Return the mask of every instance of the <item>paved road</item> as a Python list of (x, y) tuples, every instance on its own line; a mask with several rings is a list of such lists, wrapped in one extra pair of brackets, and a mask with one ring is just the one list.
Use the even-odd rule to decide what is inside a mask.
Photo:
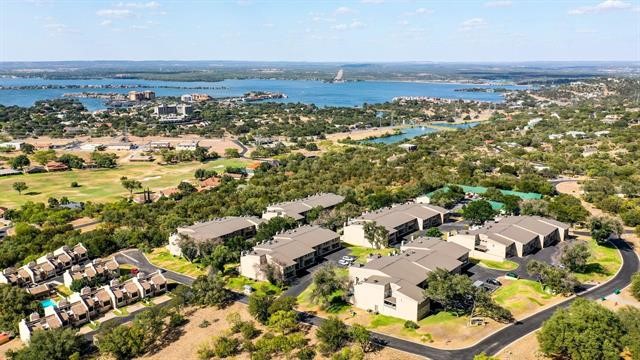
[(235, 139), (231, 141), (242, 149), (239, 151), (240, 157), (244, 157), (248, 150), (248, 149), (243, 143), (238, 140), (235, 140)]
[[(486, 338), (474, 346), (458, 350), (444, 350), (374, 332), (372, 333), (375, 339), (382, 345), (435, 360), (449, 360), (472, 359), (474, 355), (483, 352), (493, 355), (511, 343), (520, 338), (539, 328), (545, 320), (549, 318), (556, 309), (568, 306), (573, 300), (553, 306), (530, 317), (512, 324)], [(605, 284), (594, 289), (589, 289), (577, 296), (595, 300), (611, 294), (617, 289), (625, 288), (630, 282), (631, 275), (640, 270), (640, 262), (636, 254), (628, 243), (620, 239), (616, 239), (611, 242), (618, 248), (623, 259), (623, 266), (615, 277)], [(115, 256), (119, 262), (133, 265), (146, 272), (151, 272), (157, 270), (138, 250), (126, 250)], [(167, 278), (186, 285), (191, 285), (194, 279), (171, 271), (166, 271), (164, 274)], [(320, 325), (325, 319), (305, 313), (301, 313), (305, 318), (304, 322), (314, 325)], [(236, 294), (237, 300), (242, 303), (247, 303), (247, 297), (241, 294)]]

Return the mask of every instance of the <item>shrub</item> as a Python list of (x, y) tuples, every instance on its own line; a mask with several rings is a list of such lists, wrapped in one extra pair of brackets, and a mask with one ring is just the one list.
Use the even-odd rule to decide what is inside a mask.
[(240, 326), (240, 331), (242, 335), (245, 340), (249, 340), (253, 339), (259, 335), (260, 334), (260, 330), (256, 328), (253, 321), (244, 321)]
[(72, 188), (76, 188), (81, 186), (77, 183), (79, 182), (74, 181), (73, 182), (72, 181), (70, 185)]
[(237, 338), (226, 337), (222, 336), (217, 338), (214, 342), (213, 346), (213, 350), (216, 356), (222, 358), (229, 357), (235, 355), (239, 352), (240, 342)]
[(302, 349), (296, 354), (296, 358), (299, 360), (313, 360), (315, 357), (316, 353), (314, 348), (312, 347), (306, 347)]
[(640, 273), (637, 273), (632, 276), (631, 292), (634, 297), (638, 300), (640, 300)]
[(408, 329), (412, 329), (414, 330), (419, 328), (419, 325), (415, 322), (408, 320), (404, 322), (404, 328)]
[(207, 320), (203, 320), (198, 326), (201, 328), (206, 328), (212, 324)]

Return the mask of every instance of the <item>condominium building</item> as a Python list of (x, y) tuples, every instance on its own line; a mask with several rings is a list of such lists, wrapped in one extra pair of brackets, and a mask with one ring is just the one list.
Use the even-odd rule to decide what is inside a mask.
[(501, 261), (512, 256), (522, 257), (535, 252), (540, 249), (550, 246), (560, 241), (564, 241), (568, 235), (570, 225), (552, 219), (534, 216), (511, 216), (488, 223), (479, 228), (462, 232), (449, 237), (449, 241), (463, 246), (471, 251), (471, 256), (485, 259)]
[(428, 204), (410, 203), (403, 204), (364, 213), (358, 218), (349, 220), (345, 226), (342, 241), (353, 245), (367, 247), (374, 247), (367, 238), (364, 229), (366, 223), (374, 223), (378, 226), (384, 227), (388, 232), (388, 243), (392, 244), (396, 243), (405, 236), (412, 233), (441, 225), (448, 219), (449, 211), (440, 207)]
[(86, 248), (80, 243), (72, 248), (65, 246), (57, 249), (53, 252), (39, 258), (19, 268), (15, 268), (11, 267), (4, 270), (0, 273), (0, 283), (4, 283), (21, 286), (26, 286), (39, 283), (61, 274), (67, 269), (76, 264), (80, 264), (88, 260), (88, 256)]
[(94, 289), (86, 287), (79, 292), (71, 294), (68, 298), (60, 300), (57, 304), (45, 307), (43, 318), (37, 313), (31, 314), (28, 318), (22, 319), (18, 325), (20, 338), (25, 344), (29, 342), (34, 331), (45, 330), (76, 326), (80, 326), (92, 320), (113, 309), (128, 305), (141, 299), (154, 297), (167, 291), (167, 280), (159, 271), (150, 274), (138, 273), (135, 277), (120, 284), (117, 280), (112, 280), (110, 284)]
[(307, 212), (313, 209), (318, 208), (325, 210), (333, 208), (343, 202), (345, 198), (342, 196), (331, 193), (318, 193), (301, 199), (274, 204), (267, 207), (266, 211), (262, 213), (262, 218), (268, 220), (275, 217), (290, 217), (298, 221), (303, 221)]
[(267, 270), (270, 266), (277, 271), (284, 281), (296, 276), (299, 271), (307, 268), (317, 263), (320, 258), (340, 248), (340, 241), (339, 236), (336, 232), (317, 226), (306, 225), (274, 236), (271, 240), (258, 244), (251, 250), (242, 253), (240, 261), (240, 272), (243, 276), (260, 281), (267, 280)]
[(66, 287), (71, 287), (73, 281), (77, 281), (85, 279), (91, 281), (97, 278), (102, 278), (111, 279), (119, 276), (119, 263), (114, 259), (95, 259), (84, 266), (74, 265), (63, 273), (63, 282)]
[(241, 237), (245, 239), (251, 238), (256, 234), (257, 228), (264, 220), (256, 217), (226, 217), (195, 224), (190, 226), (177, 228), (176, 232), (170, 236), (169, 241), (168, 249), (173, 256), (182, 256), (181, 241), (189, 239), (196, 243), (202, 243), (206, 242), (219, 243), (234, 237)]
[(430, 304), (423, 292), (427, 284), (427, 274), (437, 269), (443, 269), (452, 273), (460, 273), (463, 266), (467, 263), (469, 250), (459, 245), (446, 242), (438, 238), (419, 238), (414, 240), (402, 243), (399, 254), (390, 256), (378, 256), (363, 265), (359, 264), (349, 267), (349, 276), (353, 286), (353, 302), (355, 306), (364, 310), (413, 321), (418, 321), (430, 311)]

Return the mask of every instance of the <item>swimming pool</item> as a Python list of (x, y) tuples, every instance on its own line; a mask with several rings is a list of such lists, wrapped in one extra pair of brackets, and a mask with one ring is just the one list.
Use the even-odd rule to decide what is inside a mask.
[(55, 301), (52, 299), (48, 299), (40, 301), (41, 306), (44, 308), (55, 306), (57, 305)]

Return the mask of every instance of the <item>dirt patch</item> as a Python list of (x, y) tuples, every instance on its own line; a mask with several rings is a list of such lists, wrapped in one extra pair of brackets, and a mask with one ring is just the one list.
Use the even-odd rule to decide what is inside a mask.
[(544, 360), (549, 359), (538, 351), (539, 345), (536, 336), (536, 331), (525, 336), (503, 349), (501, 351), (497, 356), (499, 359), (506, 360)]

